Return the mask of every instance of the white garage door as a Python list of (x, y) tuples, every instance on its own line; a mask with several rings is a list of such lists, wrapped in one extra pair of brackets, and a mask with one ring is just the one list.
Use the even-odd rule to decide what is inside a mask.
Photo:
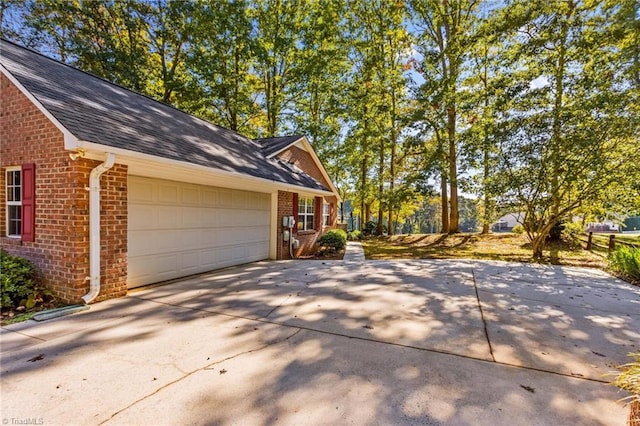
[(130, 288), (249, 262), (266, 259), (269, 253), (270, 195), (265, 194), (132, 176), (128, 180), (128, 287)]

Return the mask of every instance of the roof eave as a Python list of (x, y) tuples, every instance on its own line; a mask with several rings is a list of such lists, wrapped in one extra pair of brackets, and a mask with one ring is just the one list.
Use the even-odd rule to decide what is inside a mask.
[(214, 186), (228, 186), (237, 189), (247, 190), (256, 192), (256, 188), (260, 188), (262, 192), (273, 192), (280, 190), (297, 192), (302, 191), (323, 196), (335, 196), (334, 192), (290, 184), (231, 171), (223, 170), (191, 163), (119, 148), (112, 147), (87, 141), (79, 141), (79, 146), (74, 149), (82, 149), (86, 158), (103, 161), (107, 152), (115, 154), (117, 163), (127, 165), (129, 174), (172, 180), (183, 180), (192, 183)]

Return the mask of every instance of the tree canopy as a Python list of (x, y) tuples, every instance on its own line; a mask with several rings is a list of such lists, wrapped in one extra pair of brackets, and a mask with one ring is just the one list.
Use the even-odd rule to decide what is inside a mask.
[(306, 0), (151, 1), (131, 0), (0, 0), (0, 29), (2, 36), (106, 79), (252, 137), (303, 134), (308, 137), (344, 197), (351, 199), (362, 222), (375, 220), (378, 233), (405, 231), (418, 222), (419, 228), (452, 233), (480, 226), (468, 217), (471, 211), (480, 215), (484, 233), (501, 213), (522, 211), (535, 256), (540, 257), (546, 240), (561, 224), (576, 215), (637, 214), (640, 210), (640, 80), (640, 0), (511, 0), (497, 3), (486, 0)]

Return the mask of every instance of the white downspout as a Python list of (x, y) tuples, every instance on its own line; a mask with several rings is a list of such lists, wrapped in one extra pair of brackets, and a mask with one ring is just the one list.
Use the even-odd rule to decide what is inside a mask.
[(88, 293), (82, 297), (86, 304), (92, 302), (98, 295), (100, 291), (100, 273), (101, 265), (100, 261), (101, 251), (100, 222), (100, 178), (103, 173), (112, 168), (115, 162), (115, 154), (111, 153), (107, 153), (105, 162), (99, 165), (92, 170), (90, 174), (89, 187), (89, 222), (90, 227), (89, 231), (90, 243), (90, 268), (88, 280), (90, 281), (90, 289)]

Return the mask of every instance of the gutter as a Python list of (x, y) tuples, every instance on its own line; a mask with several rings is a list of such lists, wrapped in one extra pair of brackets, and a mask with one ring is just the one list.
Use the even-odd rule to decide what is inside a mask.
[(103, 173), (112, 168), (115, 162), (115, 154), (111, 153), (107, 153), (106, 160), (91, 171), (89, 182), (89, 216), (90, 227), (89, 231), (90, 243), (90, 268), (89, 275), (86, 279), (90, 281), (90, 289), (88, 293), (81, 298), (88, 304), (94, 300), (98, 295), (100, 291), (100, 271), (101, 267), (100, 258), (101, 254), (100, 219), (100, 178)]

